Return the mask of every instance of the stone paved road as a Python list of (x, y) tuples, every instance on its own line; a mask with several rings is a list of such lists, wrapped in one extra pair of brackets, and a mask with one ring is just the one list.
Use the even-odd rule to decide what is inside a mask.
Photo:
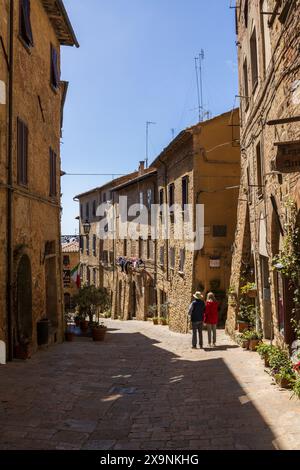
[(258, 355), (237, 347), (222, 331), (218, 332), (218, 347), (214, 350), (194, 350), (190, 348), (191, 336), (173, 333), (163, 326), (154, 326), (148, 322), (135, 322), (107, 321), (110, 330), (104, 343), (93, 343), (90, 339), (79, 338), (73, 343), (65, 343), (40, 352), (27, 362), (16, 362), (0, 367), (0, 449), (159, 449), (300, 449), (300, 401), (290, 399), (291, 393), (274, 386)]

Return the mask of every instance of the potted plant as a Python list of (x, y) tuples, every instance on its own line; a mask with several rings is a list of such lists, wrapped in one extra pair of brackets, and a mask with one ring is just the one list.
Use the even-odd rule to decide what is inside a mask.
[(168, 323), (167, 319), (163, 317), (160, 317), (158, 321), (160, 325), (167, 325)]
[(148, 317), (151, 318), (155, 317), (157, 312), (157, 305), (155, 304), (151, 305), (149, 305), (148, 308)]
[(248, 335), (249, 343), (249, 348), (251, 351), (255, 351), (262, 339), (262, 334), (256, 331), (250, 331)]
[[(105, 288), (97, 288), (93, 285), (89, 286), (85, 284), (74, 297), (74, 302), (77, 306), (79, 312), (80, 320), (80, 326), (83, 331), (85, 331), (88, 329), (89, 323), (92, 325), (94, 317), (96, 311), (106, 311), (111, 308), (110, 301), (110, 296)], [(85, 319), (88, 317), (89, 321)]]
[(298, 377), (294, 382), (292, 387), (293, 391), (293, 396), (295, 396), (299, 398), (300, 398), (300, 377)]
[(287, 351), (281, 349), (277, 347), (273, 347), (269, 354), (269, 363), (271, 370), (271, 374), (274, 376), (280, 372), (281, 368), (288, 368), (292, 369), (292, 365), (288, 355)]
[(239, 332), (244, 332), (242, 331), (248, 330), (255, 325), (256, 313), (257, 309), (256, 308), (253, 304), (249, 304), (249, 300), (244, 297), (243, 296), (240, 300), (240, 301), (237, 324), (237, 328)]
[(295, 374), (291, 366), (291, 364), (286, 364), (288, 365), (281, 366), (278, 372), (274, 374), (274, 377), (278, 385), (282, 388), (291, 388), (293, 385), (296, 379)]
[(17, 343), (14, 347), (14, 357), (17, 359), (26, 360), (30, 358), (31, 358), (32, 353), (32, 349), (31, 344), (28, 338), (22, 337), (19, 340), (18, 345)]
[(273, 348), (274, 350), (274, 346), (261, 342), (257, 347), (257, 349), (256, 350), (261, 357), (264, 361), (265, 365), (265, 367), (269, 367), (270, 366), (269, 361), (270, 353), (271, 355)]
[(248, 282), (243, 286), (241, 288), (241, 293), (242, 295), (246, 295), (251, 298), (255, 298), (257, 295), (257, 290), (256, 283), (252, 282)]
[(93, 326), (92, 331), (92, 335), (93, 341), (104, 341), (105, 336), (107, 331), (107, 327), (105, 326), (103, 322), (99, 323), (94, 323)]
[(158, 325), (158, 317), (153, 317), (152, 320), (154, 325)]
[(249, 349), (249, 337), (248, 337), (250, 332), (247, 330), (245, 331), (244, 331), (240, 337), (239, 342), (240, 340), (241, 347), (244, 349)]

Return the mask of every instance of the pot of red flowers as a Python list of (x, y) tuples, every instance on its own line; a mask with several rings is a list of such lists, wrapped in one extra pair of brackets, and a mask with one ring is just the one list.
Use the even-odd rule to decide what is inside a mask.
[(103, 322), (102, 322), (99, 324), (95, 323), (93, 326), (92, 331), (92, 335), (93, 341), (104, 341), (105, 336), (107, 331), (107, 327), (105, 326)]

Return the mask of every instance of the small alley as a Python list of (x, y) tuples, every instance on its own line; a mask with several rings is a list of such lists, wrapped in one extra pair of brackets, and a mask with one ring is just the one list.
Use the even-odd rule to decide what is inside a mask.
[(89, 338), (78, 338), (73, 342), (68, 342), (40, 351), (28, 361), (16, 361), (0, 367), (0, 418), (1, 422), (0, 449), (95, 449), (99, 450), (122, 449), (162, 450), (173, 449), (235, 449), (239, 450), (258, 449), (300, 449), (300, 433), (299, 424), (300, 412), (299, 401), (291, 398), (291, 393), (272, 384), (272, 379), (266, 372), (258, 354), (240, 349), (222, 330), (218, 331), (217, 347), (213, 349), (206, 348), (206, 331), (204, 349), (191, 350), (191, 335), (170, 332), (168, 328), (147, 322), (107, 320), (108, 332), (104, 342), (95, 343)]

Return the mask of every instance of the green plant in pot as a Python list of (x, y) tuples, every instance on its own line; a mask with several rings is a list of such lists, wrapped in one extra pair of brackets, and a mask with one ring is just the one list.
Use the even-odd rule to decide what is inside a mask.
[(296, 379), (295, 373), (292, 368), (292, 364), (287, 364), (282, 366), (278, 369), (280, 370), (274, 374), (274, 377), (276, 381), (281, 388), (292, 388)]
[(249, 348), (251, 351), (255, 351), (262, 339), (262, 335), (261, 333), (254, 330), (253, 330), (248, 333), (249, 344)]
[[(81, 322), (80, 325), (83, 330), (87, 330), (89, 322), (91, 325), (96, 311), (108, 311), (111, 307), (111, 303), (109, 294), (105, 288), (97, 288), (91, 284), (91, 286), (85, 285), (79, 291), (74, 297), (74, 302), (77, 306)], [(90, 318), (88, 323), (85, 318)], [(98, 320), (99, 323), (99, 317)]]
[(241, 332), (247, 330), (252, 327), (253, 328), (255, 324), (257, 312), (257, 308), (253, 304), (249, 303), (248, 299), (244, 297), (241, 297), (239, 305), (238, 319), (237, 322), (238, 331)]
[(158, 325), (159, 317), (155, 316), (156, 317), (152, 317), (152, 320), (154, 325)]
[(257, 290), (256, 283), (252, 282), (248, 282), (242, 286), (240, 290), (242, 295), (245, 295), (251, 298), (256, 297), (257, 294)]
[(287, 351), (277, 347), (275, 347), (270, 351), (269, 356), (269, 362), (271, 370), (272, 375), (279, 373), (281, 367), (291, 367), (291, 362), (288, 355)]
[(239, 340), (242, 348), (244, 349), (248, 349), (249, 347), (249, 341), (250, 343), (249, 336), (250, 332), (249, 330), (245, 330), (240, 336)]
[(257, 347), (256, 350), (263, 360), (264, 360), (266, 368), (267, 367), (269, 367), (269, 358), (275, 346), (261, 342)]
[(294, 396), (300, 399), (300, 377), (297, 377), (292, 386), (293, 392), (293, 396)]
[(74, 337), (74, 333), (72, 324), (71, 324), (73, 319), (72, 315), (68, 312), (67, 311), (64, 315), (65, 327), (65, 340), (68, 341), (73, 341)]

